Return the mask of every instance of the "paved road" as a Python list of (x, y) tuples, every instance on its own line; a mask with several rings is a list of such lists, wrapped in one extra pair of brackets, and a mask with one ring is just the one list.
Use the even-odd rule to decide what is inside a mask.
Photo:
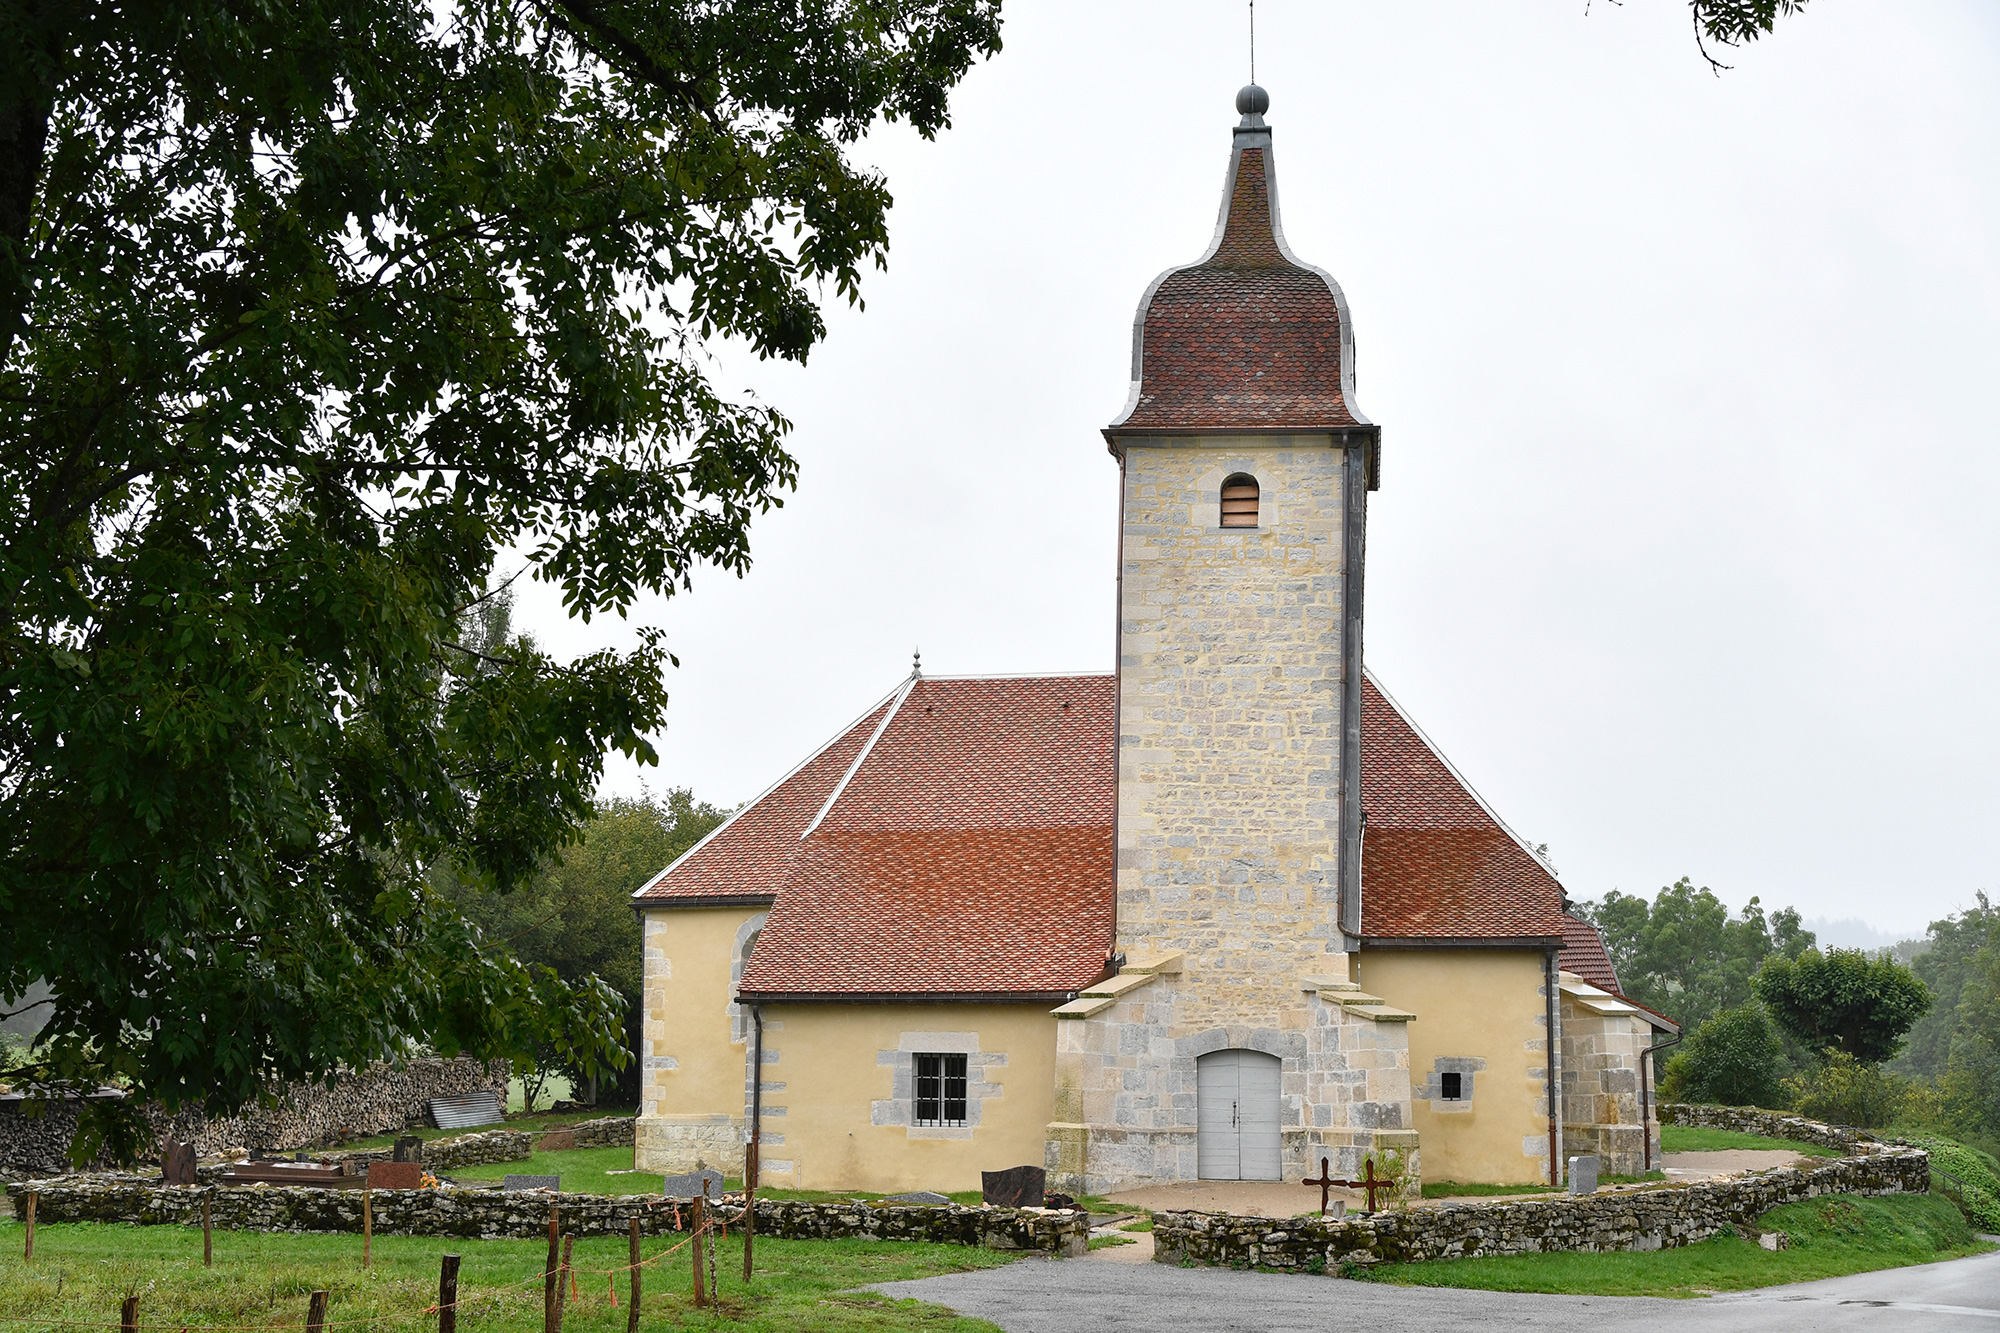
[(998, 1269), (883, 1285), (877, 1289), (893, 1296), (918, 1298), (992, 1321), (1010, 1333), (1114, 1333), (1190, 1327), (1208, 1333), (1322, 1333), (1336, 1327), (1415, 1333), (1476, 1326), (1484, 1333), (1590, 1333), (1689, 1330), (1699, 1333), (1778, 1333), (1782, 1330), (1905, 1332), (1976, 1328), (2000, 1333), (2000, 1252), (1962, 1260), (1694, 1300), (1555, 1296), (1386, 1286), (1333, 1279), (1084, 1260), (1026, 1260)]

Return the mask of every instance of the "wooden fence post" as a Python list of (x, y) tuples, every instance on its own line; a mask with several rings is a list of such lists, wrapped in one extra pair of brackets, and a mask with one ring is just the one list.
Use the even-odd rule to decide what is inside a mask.
[(306, 1325), (307, 1333), (323, 1333), (325, 1325), (328, 1299), (327, 1290), (317, 1290), (310, 1293)]
[(129, 1295), (122, 1301), (120, 1316), (120, 1325), (121, 1333), (137, 1333), (139, 1299), (137, 1295)]
[(545, 1275), (545, 1292), (544, 1333), (556, 1333), (557, 1319), (556, 1306), (560, 1272), (558, 1263), (559, 1249), (559, 1209), (551, 1206), (548, 1228), (548, 1248)]
[(690, 1201), (690, 1249), (692, 1253), (693, 1285), (693, 1295), (696, 1308), (701, 1308), (706, 1302), (706, 1269), (705, 1254), (706, 1198), (697, 1198)]
[(38, 1192), (29, 1192), (26, 1199), (24, 1263), (33, 1261), (38, 1199)]
[(460, 1256), (456, 1254), (446, 1254), (442, 1256), (439, 1292), (439, 1318), (438, 1333), (455, 1333), (457, 1286), (457, 1278)]
[(212, 1207), (210, 1198), (205, 1195), (202, 1200), (202, 1222), (204, 1246), (204, 1267), (212, 1267), (213, 1252), (212, 1237)]
[(750, 1282), (753, 1274), (753, 1245), (755, 1226), (754, 1214), (756, 1191), (760, 1166), (758, 1137), (753, 1134), (746, 1150), (746, 1158), (744, 1198), (744, 1212), (742, 1222), (743, 1254), (743, 1279), (746, 1284)]
[(575, 1235), (565, 1236), (562, 1250), (561, 1269), (558, 1282), (555, 1301), (553, 1333), (561, 1333), (565, 1300), (571, 1280), (571, 1255)]
[(627, 1333), (638, 1333), (642, 1286), (640, 1220), (633, 1216), (628, 1223), (630, 1275), (630, 1294), (627, 1325)]
[(371, 1191), (364, 1182), (362, 1198), (363, 1247), (362, 1262), (364, 1269), (371, 1267), (372, 1259), (372, 1212)]

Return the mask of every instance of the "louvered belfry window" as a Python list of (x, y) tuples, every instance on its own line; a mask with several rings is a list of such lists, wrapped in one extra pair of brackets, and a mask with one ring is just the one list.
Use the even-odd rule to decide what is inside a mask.
[(1220, 526), (1225, 527), (1239, 527), (1256, 528), (1259, 523), (1259, 485), (1253, 477), (1243, 474), (1236, 474), (1226, 479), (1221, 487), (1220, 500)]

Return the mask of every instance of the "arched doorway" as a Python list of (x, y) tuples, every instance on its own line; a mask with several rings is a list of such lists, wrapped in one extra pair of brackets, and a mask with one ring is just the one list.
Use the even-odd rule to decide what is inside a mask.
[(1278, 1057), (1250, 1050), (1226, 1049), (1197, 1058), (1198, 1174), (1204, 1180), (1277, 1180), (1281, 1178), (1281, 1088), (1282, 1062)]

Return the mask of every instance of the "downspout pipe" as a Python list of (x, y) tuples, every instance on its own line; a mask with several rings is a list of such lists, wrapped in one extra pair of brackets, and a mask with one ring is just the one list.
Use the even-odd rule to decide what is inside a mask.
[(1649, 1090), (1652, 1064), (1656, 1055), (1679, 1044), (1686, 1038), (1684, 1032), (1675, 1035), (1668, 1041), (1648, 1046), (1642, 1054), (1640, 1069), (1641, 1083), (1641, 1119), (1644, 1171), (1650, 1173), (1652, 1169), (1651, 1142), (1649, 1124), (1651, 1117)]
[(1560, 1188), (1562, 1181), (1561, 1140), (1560, 1128), (1561, 1092), (1558, 1080), (1557, 1051), (1559, 1039), (1559, 999), (1558, 952), (1552, 947), (1545, 954), (1544, 976), (1545, 984), (1545, 1085), (1548, 1112), (1549, 1178), (1551, 1186)]
[(763, 1023), (760, 1005), (753, 1004), (750, 1009), (753, 1025), (751, 1092), (751, 1120), (744, 1182), (746, 1195), (757, 1187), (760, 1177), (762, 1052), (763, 1048)]

